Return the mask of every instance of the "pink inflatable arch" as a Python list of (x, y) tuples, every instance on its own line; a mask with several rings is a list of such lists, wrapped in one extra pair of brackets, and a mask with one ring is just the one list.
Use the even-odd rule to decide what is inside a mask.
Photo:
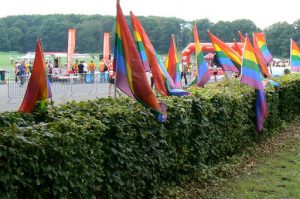
[[(183, 63), (190, 63), (190, 56), (195, 50), (195, 44), (193, 43), (189, 43), (186, 48), (182, 51), (181, 59)], [(200, 43), (202, 47), (202, 51), (206, 53), (213, 53), (214, 51), (214, 49), (212, 43)], [(227, 46), (234, 49), (234, 44), (233, 42), (231, 43), (226, 43)], [(243, 44), (240, 42), (238, 42), (238, 45), (241, 47), (239, 48), (243, 48)]]

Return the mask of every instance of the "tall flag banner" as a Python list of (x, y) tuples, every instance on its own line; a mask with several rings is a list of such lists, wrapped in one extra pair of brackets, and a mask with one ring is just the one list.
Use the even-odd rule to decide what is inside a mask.
[(233, 43), (233, 48), (241, 57), (242, 55), (242, 50), (235, 39), (233, 39), (234, 45)]
[(163, 63), (158, 55), (155, 50), (148, 36), (144, 30), (140, 22), (136, 16), (131, 12), (130, 12), (132, 23), (133, 29), (135, 33), (134, 35), (139, 37), (142, 41), (145, 48), (146, 53), (149, 63), (151, 67), (152, 74), (156, 88), (161, 95), (166, 96), (172, 95), (179, 96), (190, 95), (190, 93), (186, 91), (181, 89), (177, 89), (174, 82), (168, 73)]
[(68, 32), (68, 41), (67, 58), (67, 69), (70, 70), (71, 68), (72, 61), (72, 57), (75, 51), (76, 41), (76, 30), (74, 29), (69, 29)]
[(243, 44), (245, 42), (245, 38), (241, 32), (239, 31), (238, 30), (238, 34), (240, 38), (240, 40)]
[(110, 34), (109, 32), (105, 32), (103, 38), (103, 58), (105, 63), (108, 64), (109, 60), (110, 50)]
[(197, 77), (196, 75), (197, 80), (196, 85), (199, 86), (204, 86), (210, 79), (210, 74), (206, 61), (205, 61), (202, 49), (202, 46), (200, 45), (200, 41), (197, 29), (196, 21), (195, 23), (193, 31), (193, 32), (195, 44), (196, 62), (197, 64)]
[(168, 54), (166, 61), (166, 65), (165, 63), (168, 72), (174, 82), (176, 88), (180, 88), (181, 86), (181, 78), (179, 62), (177, 55), (177, 53), (175, 41), (175, 37), (176, 36), (172, 35), (171, 36), (170, 46)]
[(250, 86), (256, 89), (256, 128), (257, 132), (260, 132), (263, 128), (263, 124), (265, 119), (267, 115), (267, 106), (263, 83), (262, 84), (261, 72), (256, 57), (253, 46), (252, 46), (250, 41), (247, 37), (246, 39), (244, 49), (242, 65), (242, 67), (241, 82)]
[(134, 98), (139, 102), (145, 106), (149, 108), (155, 113), (160, 121), (165, 121), (167, 116), (164, 106), (158, 102), (150, 86), (145, 73), (143, 65), (140, 58), (131, 34), (129, 28), (127, 24), (120, 5), (119, 0), (117, 0), (116, 35), (115, 39), (114, 60), (114, 67), (116, 71), (116, 80), (115, 85), (119, 88), (127, 95)]
[(290, 60), (291, 70), (295, 72), (300, 72), (300, 50), (296, 42), (292, 39), (289, 40), (291, 41), (290, 48)]
[(265, 60), (265, 64), (267, 64), (273, 60), (273, 58), (268, 48), (267, 49), (267, 45), (264, 33), (260, 32), (255, 32), (257, 33), (253, 33), (253, 44), (255, 49), (259, 49), (263, 56)]
[(238, 66), (241, 66), (242, 62), (242, 60), (239, 54), (229, 47), (222, 41), (215, 36), (210, 32), (208, 31), (209, 36), (212, 43), (215, 51), (217, 55), (218, 60), (222, 67), (224, 71), (228, 71), (237, 72), (238, 74), (239, 70), (236, 68), (236, 64)]
[(44, 59), (43, 54), (43, 52), (40, 39), (38, 39), (36, 47), (35, 59), (34, 60), (33, 68), (25, 94), (23, 100), (23, 101), (19, 109), (19, 112), (25, 112), (29, 113), (31, 112), (38, 101), (41, 101), (42, 106), (43, 105), (47, 99), (47, 98), (52, 96), (51, 90), (49, 91), (47, 87), (51, 85), (47, 83), (47, 78)]

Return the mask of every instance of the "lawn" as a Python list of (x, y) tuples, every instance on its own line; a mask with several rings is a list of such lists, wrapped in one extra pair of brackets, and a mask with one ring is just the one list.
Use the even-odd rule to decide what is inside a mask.
[[(253, 169), (247, 170), (240, 175), (236, 176), (230, 180), (227, 181), (222, 189), (223, 190), (217, 198), (283, 198), (296, 199), (300, 198), (300, 122), (293, 129), (294, 133), (287, 140), (282, 143), (282, 149), (278, 150), (274, 148), (275, 152), (273, 154), (271, 149), (270, 152), (259, 157), (253, 163)], [(279, 136), (286, 136), (284, 134)], [(287, 138), (282, 137), (283, 140)]]
[(21, 53), (13, 51), (9, 51), (11, 52), (0, 52), (0, 69), (8, 69), (13, 67), (13, 62), (11, 65), (11, 58), (15, 60), (16, 60), (17, 57), (22, 55)]

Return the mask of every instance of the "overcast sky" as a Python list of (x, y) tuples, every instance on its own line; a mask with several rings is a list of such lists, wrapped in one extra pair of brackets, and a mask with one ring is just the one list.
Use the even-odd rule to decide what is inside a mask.
[[(251, 0), (247, 1), (239, 0), (157, 0), (120, 0), (124, 14), (128, 15), (131, 9), (136, 16), (147, 16), (152, 15), (159, 16), (176, 17), (189, 20), (208, 18), (215, 23), (220, 20), (227, 21), (232, 21), (236, 19), (251, 19), (259, 28), (265, 28), (277, 22), (287, 21), (289, 24), (300, 18), (299, 12), (300, 4), (300, 0), (278, 0), (274, 1), (266, 0)], [(116, 0), (5, 0), (5, 5), (3, 2), (0, 11), (0, 17), (3, 17), (11, 15), (30, 14), (53, 14), (57, 13), (68, 14), (72, 13), (77, 14), (88, 14), (115, 15)]]

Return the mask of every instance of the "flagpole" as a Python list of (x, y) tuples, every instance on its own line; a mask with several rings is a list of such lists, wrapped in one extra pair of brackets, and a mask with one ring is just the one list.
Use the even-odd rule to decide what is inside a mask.
[(292, 38), (290, 38), (290, 64), (289, 64), (291, 68), (292, 71), (291, 61), (292, 63)]
[[(114, 99), (116, 99), (116, 88), (117, 74), (117, 70), (115, 71), (114, 84)], [(117, 66), (116, 67), (117, 69)]]

